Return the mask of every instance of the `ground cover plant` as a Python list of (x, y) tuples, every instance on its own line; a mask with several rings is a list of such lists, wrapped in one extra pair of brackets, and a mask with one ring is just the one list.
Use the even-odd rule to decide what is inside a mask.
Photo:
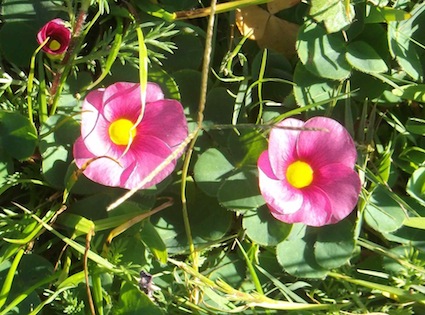
[(421, 1), (259, 0), (207, 1), (197, 0), (61, 0), (0, 0), (0, 314), (425, 314), (425, 179), (424, 118), (425, 6)]

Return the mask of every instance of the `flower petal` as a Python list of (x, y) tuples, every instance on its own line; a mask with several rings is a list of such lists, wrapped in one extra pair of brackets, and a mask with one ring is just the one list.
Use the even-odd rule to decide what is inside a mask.
[[(50, 40), (42, 49), (46, 52), (53, 55), (59, 55), (67, 50), (70, 42), (71, 36), (71, 32), (65, 25), (64, 20), (57, 18), (46, 23), (40, 30), (37, 34), (37, 43), (42, 44), (49, 36)], [(49, 47), (49, 43), (53, 40), (57, 41), (60, 45), (58, 49), (53, 50)]]
[(82, 137), (79, 137), (75, 143), (73, 149), (73, 153), (76, 164), (79, 168), (83, 167), (86, 163), (90, 161), (90, 163), (84, 171), (83, 174), (88, 178), (95, 182), (108, 186), (120, 186), (120, 178), (124, 169), (118, 162), (113, 160), (106, 157), (100, 157), (92, 154), (86, 147)]
[(104, 92), (103, 99), (103, 111), (102, 113), (108, 121), (112, 122), (118, 119), (123, 118), (127, 119), (135, 123), (136, 122), (141, 111), (141, 101), (140, 86), (138, 83), (118, 82), (107, 87)]
[(303, 195), (301, 191), (294, 189), (284, 180), (280, 180), (276, 178), (271, 167), (269, 157), (268, 151), (264, 151), (260, 156), (258, 161), (259, 179), (259, 185), (261, 193), (267, 204), (274, 212), (280, 215), (293, 213), (299, 210), (303, 202)]
[(277, 219), (284, 222), (289, 223), (303, 223), (310, 226), (321, 226), (333, 223), (332, 220), (331, 203), (328, 197), (324, 191), (317, 187), (309, 187), (309, 189), (302, 190), (304, 199), (299, 211), (293, 213), (285, 214), (281, 213), (278, 209), (271, 207), (271, 214)]
[(150, 82), (148, 82), (146, 92), (146, 103), (149, 103), (164, 99), (164, 95), (162, 91), (162, 90), (158, 84)]
[(164, 99), (166, 100), (160, 100), (146, 105), (145, 113), (142, 121), (138, 128), (143, 136), (146, 135), (152, 135), (162, 140), (172, 148), (178, 145), (184, 141), (188, 134), (187, 126), (183, 108), (179, 102), (174, 100)]
[[(278, 128), (273, 128), (270, 133), (269, 142), (269, 153), (270, 163), (274, 173), (276, 177), (280, 179), (284, 179), (286, 171), (288, 164), (296, 159), (296, 142), (298, 137), (300, 133), (300, 130), (293, 130)], [(291, 118), (289, 118), (280, 122), (275, 126), (282, 127), (299, 128), (303, 127), (304, 123), (300, 120)]]
[(297, 145), (297, 149), (300, 159), (305, 159), (312, 165), (313, 169), (318, 169), (326, 165), (336, 163), (341, 163), (351, 168), (354, 166), (357, 158), (357, 154), (354, 142), (346, 129), (341, 124), (334, 120), (326, 117), (315, 117), (308, 120), (303, 126), (307, 128), (323, 128), (325, 131), (304, 131), (299, 134)]
[[(142, 180), (146, 177), (160, 164), (169, 156), (172, 152), (168, 145), (161, 140), (152, 136), (145, 136), (139, 141), (131, 146), (131, 150), (120, 159), (120, 162), (126, 167), (120, 179), (120, 187), (131, 189), (137, 187)], [(153, 180), (144, 185), (142, 188), (150, 187), (160, 182), (170, 174), (171, 174), (175, 167), (176, 161), (174, 160), (169, 164), (154, 177)]]
[(327, 195), (331, 203), (332, 211), (331, 223), (336, 223), (340, 221), (350, 214), (357, 204), (361, 188), (361, 184), (359, 176), (353, 169), (341, 164), (331, 164), (323, 167), (317, 171), (316, 180), (314, 184), (320, 187)]
[(102, 109), (103, 90), (96, 90), (89, 93), (83, 102), (81, 124), (81, 133), (88, 150), (93, 154), (100, 156), (110, 154), (113, 144), (110, 139), (108, 131), (110, 123), (106, 120), (102, 114), (103, 108)]

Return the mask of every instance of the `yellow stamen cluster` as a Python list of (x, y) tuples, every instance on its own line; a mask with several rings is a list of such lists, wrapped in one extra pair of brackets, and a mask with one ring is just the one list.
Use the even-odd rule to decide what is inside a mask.
[(305, 162), (301, 161), (296, 161), (288, 166), (286, 173), (286, 178), (289, 183), (294, 187), (300, 189), (308, 186), (312, 183), (313, 179), (313, 170), (309, 164)]
[(57, 42), (59, 41), (52, 39), (49, 43), (49, 49), (53, 51), (55, 51), (59, 50), (61, 46), (60, 42)]
[(112, 142), (118, 145), (127, 145), (135, 138), (136, 134), (136, 130), (134, 126), (133, 122), (127, 119), (119, 119), (110, 124), (108, 132), (109, 132), (109, 136)]

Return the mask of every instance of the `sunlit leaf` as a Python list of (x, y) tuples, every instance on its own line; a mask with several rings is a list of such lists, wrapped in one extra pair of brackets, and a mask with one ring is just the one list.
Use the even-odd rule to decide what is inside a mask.
[(323, 22), (328, 32), (331, 33), (337, 32), (348, 27), (353, 21), (355, 14), (354, 10), (354, 6), (349, 1), (335, 0), (312, 0), (311, 3), (310, 13), (313, 18), (318, 22)]

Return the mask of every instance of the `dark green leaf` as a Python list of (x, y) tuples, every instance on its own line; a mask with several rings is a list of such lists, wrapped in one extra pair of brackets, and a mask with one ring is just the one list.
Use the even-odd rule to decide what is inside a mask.
[(326, 269), (331, 269), (339, 267), (347, 262), (351, 257), (355, 247), (353, 226), (348, 220), (344, 220), (336, 224), (326, 226), (319, 229), (317, 239), (314, 248), (314, 253), (317, 263), (322, 267)]
[(297, 45), (298, 54), (302, 63), (305, 65), (306, 69), (317, 76), (334, 80), (341, 80), (346, 78), (350, 75), (351, 69), (345, 58), (345, 54), (346, 50), (342, 36), (339, 34), (327, 34), (325, 29), (324, 29), (318, 24), (311, 22), (307, 22), (299, 30)]
[(380, 186), (375, 189), (375, 190), (372, 194), (365, 209), (365, 213), (364, 213), (366, 222), (375, 230), (379, 232), (391, 232), (396, 230), (402, 226), (405, 217), (405, 213), (401, 207), (396, 201), (391, 198), (390, 193)]
[(361, 41), (356, 41), (350, 43), (347, 47), (346, 59), (352, 67), (360, 71), (367, 73), (383, 73), (388, 71), (388, 68), (386, 64), (375, 50), (369, 45), (365, 42)]
[(220, 188), (218, 192), (218, 199), (221, 205), (231, 210), (246, 210), (255, 209), (265, 204), (265, 202), (258, 188), (258, 180), (256, 172), (256, 169), (243, 168), (227, 179)]
[(243, 226), (246, 231), (247, 236), (253, 241), (261, 245), (266, 246), (274, 246), (284, 240), (288, 235), (292, 227), (292, 225), (282, 222), (278, 220), (271, 215), (270, 211), (266, 206), (262, 206), (256, 210), (245, 212), (243, 219)]
[(32, 155), (36, 146), (37, 140), (37, 133), (35, 128), (27, 118), (17, 113), (4, 111), (0, 111), (0, 142), (2, 147), (8, 154), (17, 159), (20, 160), (26, 159)]

